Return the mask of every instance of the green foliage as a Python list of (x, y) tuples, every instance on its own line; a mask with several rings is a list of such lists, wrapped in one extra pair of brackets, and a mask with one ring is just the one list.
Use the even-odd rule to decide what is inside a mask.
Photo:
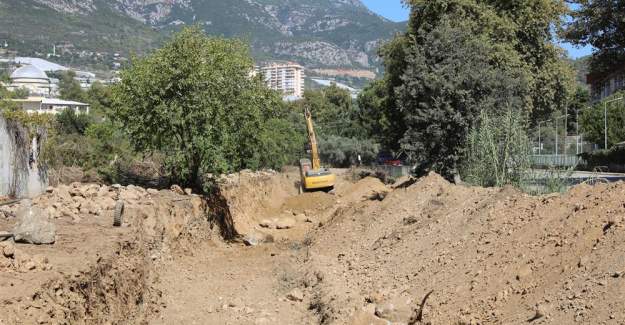
[(30, 92), (27, 88), (23, 88), (23, 87), (15, 90), (12, 94), (12, 98), (19, 99), (23, 99), (28, 98), (29, 94), (30, 96)]
[(315, 125), (315, 131), (321, 137), (325, 136), (336, 135), (350, 137), (359, 136), (362, 132), (361, 128), (357, 125), (356, 117), (357, 111), (350, 94), (348, 91), (340, 88), (333, 83), (331, 86), (322, 88), (318, 90), (309, 90), (305, 91), (303, 99), (291, 104), (291, 109), (297, 112), (303, 112), (304, 107), (308, 107), (312, 114)]
[(411, 7), (411, 17), (407, 33), (398, 37), (381, 51), (386, 69), (385, 79), (367, 89), (361, 94), (362, 119), (370, 121), (377, 117), (380, 122), (364, 123), (375, 138), (389, 137), (384, 143), (384, 149), (396, 152), (405, 151), (419, 173), (434, 170), (449, 178), (457, 172), (457, 166), (463, 154), (469, 128), (476, 123), (480, 110), (496, 115), (511, 109), (519, 112), (533, 122), (550, 115), (553, 111), (563, 109), (572, 89), (573, 73), (568, 65), (560, 59), (560, 52), (552, 43), (552, 26), (559, 26), (562, 14), (567, 11), (563, 0), (512, 1), (508, 2), (484, 0), (413, 0), (407, 2)]
[[(254, 169), (261, 168), (272, 159), (261, 149), (275, 146), (268, 143), (267, 138), (272, 138), (267, 121), (279, 117), (281, 101), (277, 94), (267, 89), (260, 78), (250, 78), (249, 73), (253, 67), (253, 62), (249, 55), (247, 46), (240, 41), (206, 37), (198, 28), (186, 28), (153, 54), (141, 59), (135, 58), (131, 67), (121, 73), (121, 82), (113, 87), (113, 116), (127, 133), (134, 148), (141, 152), (162, 152), (165, 156), (165, 163), (173, 181), (189, 185), (199, 186), (199, 177), (206, 173), (220, 174), (247, 168)], [(274, 139), (274, 144), (292, 139)], [(290, 133), (284, 130), (278, 136)]]
[[(264, 153), (261, 155), (260, 166), (268, 167), (274, 169), (278, 169), (286, 165), (292, 165), (296, 164), (300, 158), (306, 141), (305, 134), (302, 129), (297, 127), (298, 123), (293, 121), (293, 115), (290, 119), (282, 118), (272, 118), (267, 121), (260, 136), (262, 145), (258, 151)], [(301, 118), (298, 114), (297, 118)]]
[(592, 55), (590, 72), (602, 74), (613, 70), (622, 68), (625, 63), (625, 15), (625, 0), (572, 0), (571, 2), (577, 5), (576, 9), (571, 13), (573, 19), (565, 28), (563, 35), (567, 40), (577, 45), (592, 45), (597, 51)]
[(379, 151), (379, 145), (368, 139), (361, 139), (338, 136), (333, 135), (326, 138), (320, 138), (319, 141), (320, 155), (323, 162), (332, 166), (344, 168), (359, 164), (358, 157), (360, 154), (362, 161), (362, 163), (366, 165), (374, 163)]
[[(317, 90), (305, 92), (304, 99), (291, 105), (291, 109), (297, 112), (302, 112), (304, 107), (308, 107), (311, 111), (317, 136), (321, 160), (325, 164), (337, 167), (348, 167), (358, 163), (358, 154), (363, 159), (363, 163), (373, 163), (380, 147), (373, 140), (366, 137), (367, 132), (360, 123), (373, 120), (359, 118), (362, 110), (355, 106), (350, 94), (347, 90), (342, 89), (334, 85)], [(299, 114), (302, 123), (300, 128), (302, 135), (306, 133), (303, 114)]]
[(472, 128), (468, 136), (466, 158), (463, 165), (462, 172), (464, 180), (471, 184), (481, 186), (495, 186), (500, 187), (506, 185), (521, 186), (531, 166), (530, 157), (530, 141), (526, 131), (526, 122), (524, 118), (518, 111), (509, 110), (500, 117), (490, 115), (483, 110), (480, 114), (478, 124)]
[(600, 150), (592, 152), (582, 154), (582, 157), (586, 163), (586, 168), (590, 170), (594, 169), (596, 167), (603, 166), (610, 167), (610, 165), (619, 164), (625, 166), (625, 146), (617, 146), (607, 150)]
[(90, 110), (91, 114), (100, 119), (110, 112), (112, 105), (112, 92), (110, 87), (104, 85), (99, 82), (94, 82), (91, 87), (86, 93), (86, 102), (90, 104)]
[(105, 121), (101, 123), (92, 123), (87, 126), (83, 134), (76, 132), (65, 133), (59, 126), (59, 123), (50, 130), (47, 143), (47, 146), (53, 149), (46, 158), (48, 165), (54, 168), (59, 168), (64, 166), (73, 167), (79, 167), (85, 170), (89, 170), (94, 169), (104, 175), (108, 175), (111, 171), (113, 162), (119, 159), (132, 159), (134, 156), (129, 143), (123, 132), (120, 131), (120, 126), (110, 121)]
[(82, 89), (79, 82), (75, 79), (76, 75), (74, 71), (69, 70), (62, 73), (59, 82), (59, 94), (61, 99), (76, 101), (84, 102), (86, 99), (86, 94)]
[[(580, 115), (580, 128), (584, 135), (586, 141), (598, 144), (603, 148), (605, 140), (605, 117), (604, 113), (605, 103), (619, 97), (625, 97), (625, 92), (619, 92), (606, 99), (583, 111)], [(619, 101), (608, 103), (607, 115), (608, 131), (608, 148), (610, 148), (615, 144), (625, 141), (625, 104), (622, 99)]]
[(93, 122), (92, 117), (88, 114), (76, 114), (73, 109), (66, 109), (56, 116), (57, 122), (57, 130), (62, 134), (75, 134), (84, 135), (87, 129)]

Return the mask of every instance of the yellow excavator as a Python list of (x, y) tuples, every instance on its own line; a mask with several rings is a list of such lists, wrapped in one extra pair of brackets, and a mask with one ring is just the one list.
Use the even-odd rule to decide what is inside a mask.
[(304, 111), (306, 121), (309, 145), (308, 149), (311, 155), (311, 159), (300, 159), (300, 169), (301, 181), (300, 192), (311, 191), (324, 191), (329, 192), (334, 190), (336, 179), (336, 175), (332, 173), (329, 169), (321, 167), (318, 148), (313, 123), (312, 116), (310, 110), (306, 107)]

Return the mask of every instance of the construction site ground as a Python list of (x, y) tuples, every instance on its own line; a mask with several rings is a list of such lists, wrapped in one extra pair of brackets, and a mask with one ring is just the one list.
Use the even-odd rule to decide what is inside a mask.
[[(0, 242), (0, 325), (12, 324), (439, 324), (625, 324), (625, 183), (578, 185), (566, 193), (532, 197), (513, 188), (481, 188), (450, 184), (435, 173), (417, 180), (404, 179), (387, 186), (375, 178), (358, 179), (353, 172), (341, 169), (335, 195), (322, 192), (298, 194), (298, 171), (290, 170), (283, 172), (244, 172), (222, 178), (219, 191), (206, 198), (175, 187), (167, 190), (76, 183), (51, 189), (31, 202), (56, 224), (56, 244), (34, 245)], [(13, 229), (23, 203), (0, 207), (0, 231)], [(112, 227), (114, 208), (118, 200), (125, 202), (123, 226)]]

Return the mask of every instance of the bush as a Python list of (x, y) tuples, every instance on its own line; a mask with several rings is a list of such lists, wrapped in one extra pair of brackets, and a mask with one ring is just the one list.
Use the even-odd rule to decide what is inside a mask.
[(88, 114), (76, 114), (73, 109), (65, 109), (64, 111), (57, 115), (57, 122), (58, 124), (57, 129), (60, 134), (77, 134), (84, 135), (86, 130), (91, 124), (93, 122), (91, 116)]
[(496, 118), (482, 111), (480, 115), (478, 124), (470, 131), (468, 136), (466, 160), (461, 172), (464, 179), (469, 183), (481, 186), (502, 186), (510, 184), (520, 186), (531, 166), (530, 155), (530, 142), (525, 125), (525, 120), (519, 111), (508, 110), (502, 118)]
[(585, 166), (583, 166), (585, 169), (592, 170), (598, 167), (608, 167), (609, 170), (615, 172), (621, 172), (625, 170), (625, 146), (618, 146), (608, 150), (601, 150), (593, 152), (588, 153), (584, 153), (580, 155), (585, 162)]

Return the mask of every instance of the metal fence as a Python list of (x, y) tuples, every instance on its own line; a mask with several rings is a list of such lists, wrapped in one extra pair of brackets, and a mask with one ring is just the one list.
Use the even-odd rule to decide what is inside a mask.
[(576, 155), (532, 155), (531, 157), (532, 165), (535, 167), (546, 167), (550, 166), (565, 167), (574, 167), (582, 163), (582, 159)]

